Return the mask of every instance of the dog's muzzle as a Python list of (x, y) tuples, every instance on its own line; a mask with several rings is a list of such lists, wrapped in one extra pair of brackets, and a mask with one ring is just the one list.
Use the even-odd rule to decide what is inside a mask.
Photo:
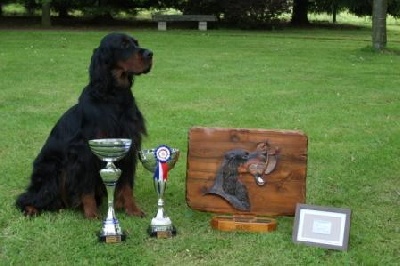
[(147, 49), (142, 49), (141, 48), (140, 53), (144, 60), (145, 59), (152, 59), (153, 55), (153, 52), (151, 50)]

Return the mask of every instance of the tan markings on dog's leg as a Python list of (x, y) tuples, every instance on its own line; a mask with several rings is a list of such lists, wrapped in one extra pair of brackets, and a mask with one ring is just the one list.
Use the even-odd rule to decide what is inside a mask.
[(116, 190), (114, 200), (114, 208), (117, 209), (122, 209), (124, 206), (124, 200), (122, 190), (117, 187)]
[(35, 207), (31, 206), (26, 206), (24, 212), (25, 216), (35, 216), (39, 214), (39, 212)]
[(145, 215), (143, 211), (137, 206), (133, 195), (133, 191), (131, 187), (129, 185), (125, 185), (118, 191), (117, 198), (117, 202), (122, 203), (123, 201), (123, 206), (125, 209), (126, 214), (134, 216), (144, 217)]
[(95, 200), (94, 194), (86, 194), (82, 196), (82, 200), (84, 215), (87, 218), (96, 218), (98, 217), (96, 201)]

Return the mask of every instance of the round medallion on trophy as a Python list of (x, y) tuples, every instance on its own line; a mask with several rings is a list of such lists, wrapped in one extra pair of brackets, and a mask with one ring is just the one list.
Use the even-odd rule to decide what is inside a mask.
[(171, 150), (168, 146), (164, 145), (160, 145), (155, 151), (155, 154), (158, 161), (162, 162), (166, 162), (170, 160), (171, 156)]

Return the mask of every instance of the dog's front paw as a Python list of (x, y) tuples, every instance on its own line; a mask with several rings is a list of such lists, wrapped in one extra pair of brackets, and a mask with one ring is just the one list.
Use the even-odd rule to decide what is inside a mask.
[(136, 207), (132, 208), (125, 208), (125, 211), (127, 215), (132, 216), (145, 217), (146, 215), (140, 208)]
[(40, 214), (39, 210), (32, 206), (25, 206), (24, 212), (23, 210), (25, 216), (29, 217), (33, 217), (38, 215)]
[(115, 205), (116, 209), (123, 208), (128, 216), (132, 216), (145, 217), (145, 213), (138, 207), (135, 201), (132, 188), (128, 185), (124, 185), (126, 186), (121, 186), (117, 191), (115, 199)]
[(92, 219), (98, 218), (100, 217), (98, 213), (96, 202), (93, 194), (86, 194), (88, 195), (83, 195), (82, 199), (82, 203), (83, 211), (85, 218)]
[(126, 214), (129, 216), (133, 216), (144, 217), (146, 216), (144, 212), (138, 207), (137, 206), (133, 199), (133, 197), (128, 197), (127, 201), (126, 201), (120, 196), (119, 195), (116, 199), (114, 205), (116, 210), (117, 209), (124, 209)]
[(96, 219), (100, 217), (97, 211), (98, 210), (84, 210), (84, 214), (85, 218), (90, 219)]

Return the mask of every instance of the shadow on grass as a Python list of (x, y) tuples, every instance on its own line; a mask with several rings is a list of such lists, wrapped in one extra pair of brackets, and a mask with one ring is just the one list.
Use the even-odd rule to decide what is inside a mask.
[(376, 54), (393, 55), (400, 56), (400, 49), (398, 48), (386, 48), (381, 50), (377, 50), (375, 49), (371, 46), (366, 46), (368, 47), (361, 48), (360, 51), (362, 52)]

